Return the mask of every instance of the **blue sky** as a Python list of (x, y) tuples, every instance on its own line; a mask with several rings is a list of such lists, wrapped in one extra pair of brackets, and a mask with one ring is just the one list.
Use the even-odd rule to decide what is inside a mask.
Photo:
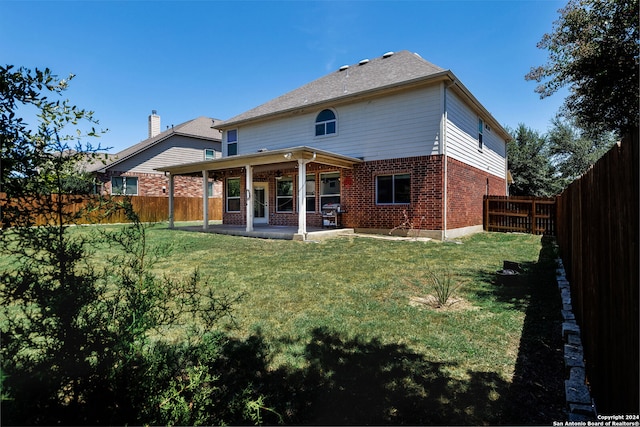
[(344, 65), (379, 56), (388, 51), (410, 50), (435, 64), (452, 71), (501, 124), (514, 128), (521, 122), (542, 133), (546, 132), (566, 93), (541, 100), (534, 90), (536, 83), (524, 81), (524, 76), (530, 68), (547, 62), (547, 52), (535, 47), (543, 34), (549, 31), (566, 1), (264, 1), (0, 1), (0, 62), (18, 66), (48, 68), (63, 78), (72, 73), (76, 75), (65, 95), (74, 105), (94, 111), (101, 127), (110, 129), (98, 142), (116, 152), (147, 138), (147, 116), (155, 109), (161, 117), (162, 129), (201, 116), (227, 119), (333, 71)]

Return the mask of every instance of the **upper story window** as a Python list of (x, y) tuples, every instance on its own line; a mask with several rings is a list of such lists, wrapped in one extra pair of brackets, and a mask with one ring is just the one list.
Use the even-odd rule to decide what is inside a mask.
[(238, 143), (238, 133), (237, 129), (235, 129), (227, 131), (227, 155), (230, 156), (237, 155), (238, 151), (237, 147)]
[(216, 154), (214, 149), (205, 149), (204, 152), (204, 160), (212, 160), (216, 158)]
[(323, 110), (317, 115), (315, 123), (315, 135), (320, 136), (334, 134), (336, 133), (336, 127), (337, 123), (335, 114), (332, 110), (326, 109)]
[(483, 150), (483, 139), (484, 123), (483, 121), (480, 117), (478, 120), (478, 150), (481, 151)]

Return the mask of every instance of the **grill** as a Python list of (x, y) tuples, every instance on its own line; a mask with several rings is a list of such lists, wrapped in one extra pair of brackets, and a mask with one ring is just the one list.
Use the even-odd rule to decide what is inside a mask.
[(342, 212), (341, 205), (338, 203), (330, 203), (322, 206), (322, 223), (323, 227), (332, 228), (338, 228), (340, 225), (340, 215)]

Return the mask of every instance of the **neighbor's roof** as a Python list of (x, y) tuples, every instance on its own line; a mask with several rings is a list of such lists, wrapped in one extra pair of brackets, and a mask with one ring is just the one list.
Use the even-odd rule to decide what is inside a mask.
[(381, 57), (369, 60), (363, 60), (359, 63), (351, 66), (345, 66), (325, 76), (223, 122), (219, 128), (224, 128), (261, 117), (266, 116), (349, 97), (371, 91), (406, 83), (408, 81), (443, 74), (446, 70), (428, 62), (417, 55), (406, 50), (395, 53), (388, 53)]
[(102, 162), (95, 163), (87, 167), (87, 171), (92, 172), (104, 172), (108, 169), (171, 137), (175, 135), (185, 136), (212, 141), (221, 141), (221, 134), (219, 130), (213, 127), (216, 124), (221, 121), (218, 119), (210, 118), (202, 116), (172, 127), (151, 138), (144, 140), (139, 143), (125, 149), (114, 155), (110, 155), (112, 159), (105, 164)]
[(380, 57), (369, 60), (365, 59), (354, 65), (341, 67), (333, 72), (263, 104), (220, 123), (216, 127), (220, 129), (228, 129), (250, 121), (265, 120), (281, 115), (324, 105), (336, 105), (369, 95), (374, 95), (424, 84), (432, 84), (438, 81), (448, 81), (455, 85), (454, 89), (463, 94), (476, 109), (483, 114), (491, 125), (499, 130), (506, 139), (511, 138), (502, 127), (468, 90), (451, 71), (440, 67), (425, 60), (418, 54), (404, 50), (396, 53), (389, 52)]

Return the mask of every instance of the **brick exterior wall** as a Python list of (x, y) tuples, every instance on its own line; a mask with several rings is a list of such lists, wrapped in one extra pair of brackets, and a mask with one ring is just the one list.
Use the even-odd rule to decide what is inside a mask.
[[(355, 166), (353, 170), (343, 170), (342, 200), (347, 212), (344, 216), (344, 226), (354, 228), (390, 229), (400, 225), (405, 221), (404, 210), (416, 228), (432, 230), (442, 229), (443, 171), (441, 156), (423, 156), (366, 162)], [(376, 205), (376, 176), (381, 175), (398, 174), (409, 173), (411, 177), (411, 200), (409, 204), (381, 205)]]
[[(351, 228), (389, 230), (405, 222), (404, 211), (417, 230), (444, 230), (443, 209), (444, 168), (443, 156), (435, 155), (373, 161), (355, 165), (353, 169), (341, 169), (341, 204), (345, 212), (341, 216), (341, 226)], [(449, 158), (448, 163), (448, 194), (447, 229), (454, 229), (482, 224), (483, 194), (505, 195), (506, 187), (505, 180)], [(380, 175), (405, 174), (411, 175), (411, 199), (409, 204), (376, 204), (376, 177)], [(268, 182), (269, 212), (269, 225), (298, 226), (297, 203), (297, 193), (294, 191), (294, 212), (276, 212), (276, 170), (254, 173), (254, 182)], [(307, 174), (316, 174), (316, 212), (307, 214), (307, 226), (319, 228), (322, 224), (320, 201), (320, 172), (336, 172), (336, 168), (310, 163), (307, 167)], [(240, 212), (226, 212), (226, 198), (223, 194), (223, 223), (228, 224), (245, 225), (245, 193), (241, 192)], [(245, 170), (239, 169), (220, 171), (221, 179), (240, 177), (240, 188), (245, 188)], [(297, 169), (279, 170), (283, 176), (291, 176), (297, 184)]]
[[(268, 182), (268, 191), (269, 225), (292, 226), (298, 226), (298, 214), (297, 209), (298, 203), (296, 190), (294, 193), (294, 212), (276, 212), (276, 171), (286, 177), (292, 177), (294, 180), (294, 187), (297, 188), (297, 169), (280, 169), (263, 172), (254, 172), (253, 177), (253, 182)], [(227, 178), (240, 178), (240, 185), (241, 189), (246, 188), (246, 176), (244, 168), (239, 168), (217, 172), (223, 181), (222, 194), (223, 192), (223, 223), (227, 224), (244, 225), (246, 218), (246, 204), (245, 193), (241, 191), (240, 212), (226, 212), (226, 187), (223, 185)], [(307, 174), (316, 174), (316, 211), (307, 213), (307, 226), (312, 227), (321, 227), (322, 223), (321, 207), (319, 207), (320, 181), (319, 173), (330, 172), (335, 172), (337, 169), (326, 166), (312, 163), (307, 165)]]
[[(111, 194), (111, 178), (121, 176), (129, 176), (138, 178), (138, 196), (163, 197), (169, 197), (169, 178), (163, 174), (156, 174), (129, 172), (110, 171), (109, 173), (99, 175), (98, 180), (102, 185), (102, 194)], [(202, 176), (197, 176), (193, 177), (189, 176), (174, 176), (174, 197), (196, 197), (200, 198), (203, 196), (202, 185)], [(222, 197), (222, 181), (214, 182), (213, 189), (213, 197)]]
[(448, 158), (447, 225), (447, 229), (453, 229), (471, 226), (483, 225), (483, 195), (506, 195), (506, 180), (480, 170), (454, 159)]

